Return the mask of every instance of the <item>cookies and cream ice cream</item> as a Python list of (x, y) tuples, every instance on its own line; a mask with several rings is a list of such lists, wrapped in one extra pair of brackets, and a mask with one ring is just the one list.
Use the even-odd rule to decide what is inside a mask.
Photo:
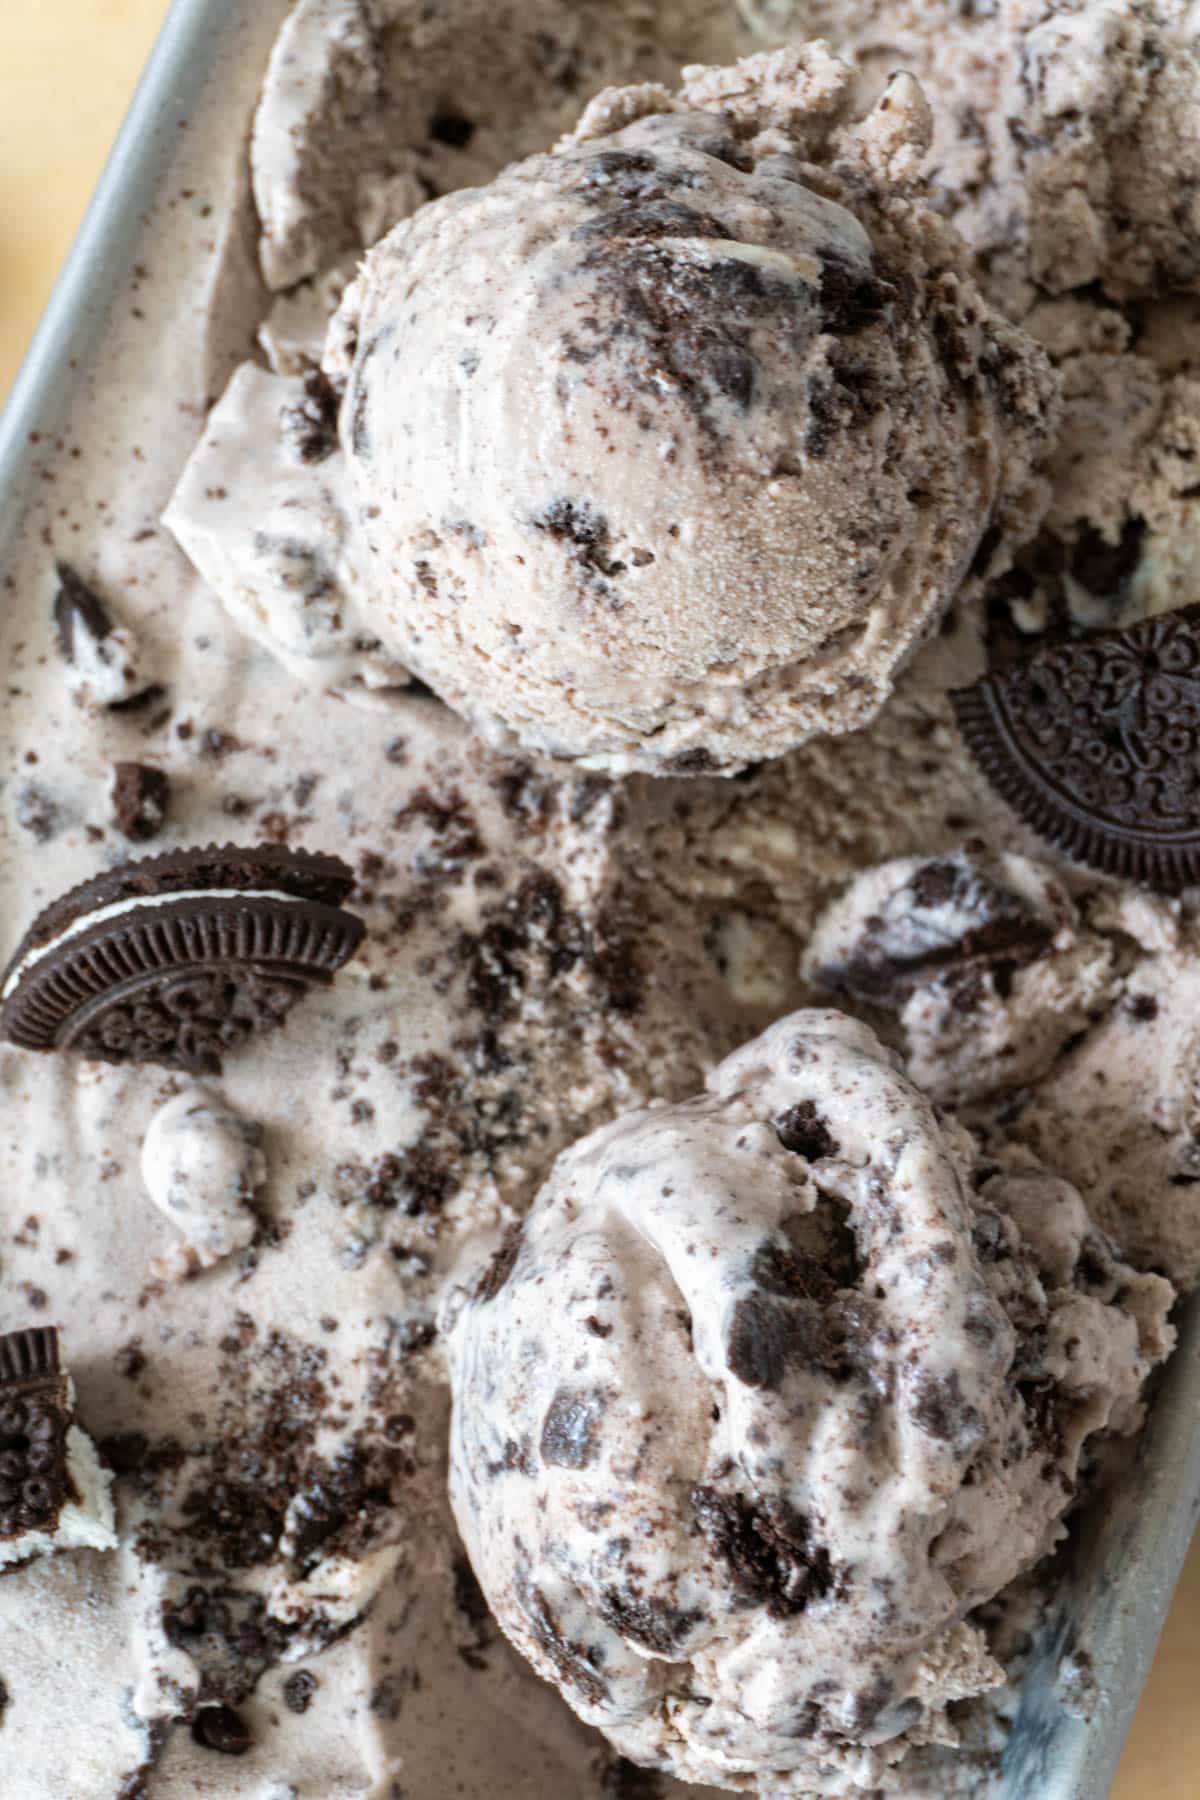
[(1171, 1347), (1169, 1283), (1128, 1269), (1092, 1225), (1078, 1193), (1031, 1159), (992, 1163), (912, 1086), (866, 1027), (835, 1012), (794, 1013), (716, 1067), (701, 1098), (620, 1118), (562, 1156), (542, 1192), (455, 1312), (448, 1345), (454, 1386), (450, 1495), (473, 1565), (502, 1628), (575, 1708), (633, 1759), (693, 1780), (760, 1794), (907, 1792), (902, 1759), (912, 1746), (957, 1741), (948, 1705), (1003, 1681), (969, 1613), (1052, 1547), (1077, 1486), (1082, 1450), (1093, 1433), (1137, 1428), (1143, 1379)]
[(267, 1169), (260, 1126), (229, 1111), (212, 1092), (191, 1084), (165, 1103), (149, 1124), (142, 1146), (142, 1176), (151, 1200), (178, 1228), (183, 1239), (158, 1262), (161, 1273), (172, 1275), (189, 1274), (208, 1267), (251, 1243), (259, 1226), (249, 1204), (266, 1181)]
[[(105, 914), (43, 1054), (0, 1045), (0, 1270), (9, 1327), (57, 1320), (102, 1485), (111, 1479), (116, 1550), (50, 1541), (0, 1579), (0, 1707), (10, 1765), (28, 1773), (32, 1800), (462, 1794), (467, 1800), (682, 1800), (697, 1787), (625, 1757), (567, 1705), (556, 1685), (606, 1671), (572, 1661), (558, 1594), (593, 1574), (609, 1620), (581, 1599), (581, 1642), (609, 1646), (604, 1728), (659, 1761), (665, 1727), (648, 1694), (683, 1702), (691, 1735), (671, 1747), (713, 1771), (702, 1794), (762, 1779), (721, 1765), (703, 1710), (739, 1730), (742, 1760), (756, 1767), (802, 1641), (829, 1655), (835, 1695), (812, 1694), (814, 1738), (790, 1741), (812, 1794), (852, 1778), (926, 1800), (995, 1800), (1022, 1757), (1057, 1754), (1065, 1724), (1051, 1681), (1024, 1689), (1022, 1635), (1050, 1663), (1069, 1628), (1079, 1666), (1099, 1647), (1080, 1597), (1129, 1579), (1090, 1536), (1101, 1462), (1105, 1509), (1144, 1545), (1145, 1497), (1167, 1489), (1161, 1440), (1124, 1437), (1165, 1298), (1158, 1277), (1184, 1290), (1200, 1268), (1199, 917), (1191, 890), (1152, 896), (1127, 879), (1076, 867), (1012, 813), (966, 751), (950, 698), (1049, 631), (1109, 625), (1192, 598), (1200, 397), (1185, 258), (1166, 242), (1143, 170), (1160, 128), (1137, 96), (1169, 97), (1183, 207), (1190, 155), (1177, 104), (1190, 64), (1175, 52), (1144, 81), (1135, 45), (1189, 42), (1179, 0), (1104, 7), (1119, 56), (1084, 59), (1087, 11), (1044, 0), (1043, 92), (1078, 93), (1088, 112), (1038, 115), (1042, 144), (974, 154), (1023, 122), (1012, 29), (1034, 13), (1004, 0), (257, 0), (219, 10), (201, 89), (105, 262), (110, 311), (90, 314), (36, 442), (22, 435), (17, 502), (1, 509), (0, 914), (3, 958), (40, 915), (50, 964), (78, 973), (85, 935), (58, 909), (78, 882)], [(707, 780), (717, 684), (701, 682), (690, 744), (677, 718), (630, 756), (675, 746), (688, 780), (620, 778), (492, 741), (412, 679), (408, 648), (384, 641), (374, 552), (343, 437), (364, 297), (382, 324), (389, 295), (358, 285), (357, 258), (399, 223), (444, 308), (424, 321), (425, 343), (465, 327), (425, 221), (445, 219), (448, 243), (526, 195), (568, 229), (689, 206), (737, 234), (581, 239), (535, 251), (542, 274), (557, 255), (582, 295), (601, 269), (654, 267), (676, 275), (706, 355), (729, 333), (753, 403), (739, 412), (736, 382), (656, 398), (657, 419), (680, 409), (679, 492), (739, 528), (717, 457), (704, 472), (681, 451), (704, 443), (754, 455), (755, 392), (785, 408), (776, 343), (793, 329), (831, 412), (826, 449), (803, 463), (805, 541), (849, 544), (830, 604), (871, 564), (914, 651), (847, 634), (828, 647), (829, 694), (797, 684), (795, 705), (818, 729), (799, 749)], [(503, 1474), (519, 1507), (544, 1483), (554, 1526), (524, 1535), (549, 1613), (534, 1608), (543, 1681), (505, 1640), (467, 1559), (447, 1498), (446, 1294), (604, 1129), (642, 1134), (686, 1117), (695, 1137), (669, 1153), (689, 1161), (727, 1290), (702, 1286), (697, 1346), (661, 1252), (641, 1233), (655, 1206), (681, 1203), (603, 1171), (588, 1204), (598, 1264), (638, 1283), (636, 1294), (551, 1313), (546, 1339), (626, 1383), (594, 1419), (590, 1402), (556, 1411), (547, 1445), (570, 1458), (594, 1439), (600, 1454), (578, 1470), (540, 1459), (549, 1404), (582, 1375), (532, 1370), (529, 1463)], [(197, 1044), (195, 970), (172, 942), (130, 1032), (128, 923), (148, 956), (170, 908), (124, 889), (131, 844), (271, 846), (281, 871), (306, 847), (350, 864), (361, 949), (333, 980), (308, 982), (285, 1030), (223, 1030), (221, 970), (208, 966)], [(759, 1038), (798, 1008), (834, 1004), (871, 1025), (904, 1069), (842, 1023), (826, 1069), (860, 1059), (900, 1108), (923, 1163), (915, 1230), (956, 1247), (927, 1273), (952, 1310), (975, 1291), (992, 1351), (949, 1340), (942, 1351), (911, 1320), (917, 1284), (902, 1240), (881, 1244), (867, 1167), (894, 1185), (887, 1136), (837, 1092), (862, 1166), (784, 1148), (763, 1116), (750, 1144), (727, 1123), (766, 1092)], [(808, 1536), (776, 1506), (787, 1483), (732, 1420), (772, 1424), (796, 1392), (818, 1398), (785, 1425), (851, 1549), (859, 1516), (837, 1488), (832, 1431), (898, 1531), (915, 1637), (942, 1643), (932, 1661), (892, 1635), (812, 1508)], [(575, 1532), (570, 1508), (608, 1466), (645, 1391), (676, 1373), (695, 1443), (663, 1415), (662, 1460), (630, 1491), (665, 1525), (641, 1593), (631, 1550), (593, 1561), (601, 1519)], [(1036, 169), (1038, 244), (1078, 215), (1070, 186), (1041, 180), (1078, 137), (1100, 147), (1131, 221), (1089, 186), (1113, 274), (1051, 294), (1028, 276)], [(580, 309), (613, 327), (615, 348), (587, 363), (563, 361), (587, 429), (621, 444), (610, 477), (589, 438), (590, 497), (601, 477), (640, 506), (623, 379), (641, 368), (615, 309)], [(392, 449), (419, 421), (428, 490), (445, 512), (457, 450), (430, 398), (482, 378), (429, 361), (394, 408), (359, 365), (367, 411)], [(963, 1370), (991, 1453), (998, 1421), (1014, 1424), (1014, 1460), (983, 1482), (913, 1416), (910, 1378)], [(812, 1295), (772, 1292), (730, 1249), (727, 1173), (756, 1230), (785, 1194), (817, 1239), (785, 1236)], [(1047, 442), (1046, 485), (1027, 510), (1015, 479), (1040, 430), (1023, 386), (1037, 339), (1067, 395)], [(678, 1666), (637, 1640), (668, 1575), (694, 1589)], [(609, 584), (661, 579), (548, 536), (540, 570)], [(1193, 744), (1190, 710), (1153, 684), (1144, 657), (1116, 696)], [(495, 268), (497, 292), (528, 301), (537, 342), (554, 350), (556, 294), (524, 270)], [(753, 761), (781, 713), (736, 702), (717, 759)], [(729, 263), (763, 308), (742, 340), (699, 278)], [(845, 1375), (791, 1362), (805, 1319), (844, 1327)], [(977, 1607), (971, 1597), (1068, 1532), (1075, 1583), (1054, 1557)], [(530, 618), (525, 590), (499, 568), (503, 618), (550, 633), (549, 612)], [(671, 1686), (684, 1667), (714, 1669), (721, 1656), (703, 1633), (728, 1628), (728, 1682)], [(871, 1419), (912, 1457), (914, 1495), (880, 1462)], [(853, 1212), (869, 1254), (898, 1272), (883, 1297), (864, 1291)], [(781, 1324), (754, 1350), (723, 1328), (760, 1308)], [(1065, 1421), (1047, 1458), (1073, 1496), (1026, 1455), (1030, 1431)], [(747, 1100), (705, 1079), (747, 1045)], [(520, 1265), (489, 1307), (543, 1305)], [(609, 369), (612, 420), (584, 404), (586, 370)], [(1107, 778), (1097, 685), (1077, 695)], [(848, 259), (845, 322), (818, 256)], [(987, 343), (1016, 349), (1016, 414)], [(910, 1372), (865, 1321), (910, 1333)], [(1120, 285), (1140, 242), (1155, 250), (1136, 295)], [(923, 1507), (963, 1528), (957, 1543), (926, 1538)], [(94, 1004), (115, 1014), (103, 1033), (64, 1028)], [(834, 1607), (858, 1622), (854, 1641), (830, 1640)], [(568, 1231), (559, 1267), (578, 1274), (583, 1247)], [(746, 1646), (765, 1644), (761, 1709)], [(775, 1508), (764, 1534), (747, 1468)], [(952, 1107), (976, 1146), (916, 1097)], [(482, 1333), (489, 1308), (476, 1299), (461, 1330)], [(218, 914), (241, 915), (237, 893), (209, 896)], [(205, 964), (227, 960), (220, 916)]]
[(818, 44), (722, 70), (691, 69), (678, 96), (654, 87), (602, 94), (559, 149), (419, 211), (370, 253), (330, 334), (336, 373), (344, 335), (350, 363), (340, 431), (369, 574), (367, 617), (386, 646), (477, 726), (606, 769), (733, 769), (821, 733), (861, 726), (886, 698), (894, 672), (935, 624), (990, 525), (1009, 526), (1053, 419), (1053, 386), (1039, 353), (981, 303), (952, 237), (920, 201), (915, 177), (930, 131), (927, 101), (910, 78), (899, 75), (860, 126), (850, 125), (851, 73)]
[[(1041, 353), (981, 301), (954, 237), (922, 201), (918, 173), (930, 129), (928, 104), (912, 79), (899, 74), (864, 121), (852, 121), (853, 75), (819, 43), (721, 69), (691, 68), (678, 94), (654, 84), (602, 93), (558, 148), (418, 210), (370, 252), (329, 331), (324, 370), (340, 386), (339, 455), (329, 437), (305, 507), (297, 457), (262, 496), (247, 543), (199, 503), (256, 412), (282, 401), (260, 370), (241, 371), (173, 504), (172, 528), (232, 606), (269, 620), (279, 610), (258, 599), (284, 509), (294, 508), (291, 620), (272, 628), (289, 656), (325, 654), (331, 608), (343, 639), (361, 644), (361, 681), (378, 686), (380, 658), (413, 672), (488, 735), (610, 770), (724, 771), (868, 720), (964, 578), (982, 537), (1019, 543), (1036, 522), (1035, 471), (1055, 417), (1055, 385)], [(314, 530), (325, 549), (301, 552)]]
[(1114, 941), (1087, 926), (1067, 891), (1049, 869), (1013, 853), (995, 854), (978, 842), (938, 857), (907, 856), (866, 871), (824, 912), (804, 949), (804, 977), (822, 992), (856, 1004), (874, 1017), (894, 1016), (909, 1075), (932, 1098), (947, 1105), (1030, 1085), (1047, 1072), (1068, 1042), (1108, 1009), (1116, 991), (1120, 958)]

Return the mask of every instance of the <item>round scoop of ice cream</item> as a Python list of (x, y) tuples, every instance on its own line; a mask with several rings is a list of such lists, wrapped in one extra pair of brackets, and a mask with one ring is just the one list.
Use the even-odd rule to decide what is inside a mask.
[(1055, 1543), (1090, 1433), (1136, 1427), (1143, 1378), (1168, 1347), (1169, 1284), (1125, 1267), (1091, 1225), (1077, 1192), (1028, 1159), (982, 1164), (967, 1133), (935, 1113), (866, 1026), (831, 1011), (804, 1011), (786, 1018), (716, 1068), (702, 1097), (621, 1118), (565, 1152), (527, 1217), (472, 1287), (446, 1309), (454, 1393), (450, 1492), (463, 1539), (495, 1615), (509, 1638), (624, 1755), (693, 1781), (772, 1795), (887, 1791), (911, 1746), (956, 1741), (946, 1706), (1003, 1678), (969, 1612)]
[(928, 112), (916, 83), (898, 76), (864, 122), (849, 125), (850, 74), (819, 44), (750, 59), (731, 70), (692, 70), (680, 96), (652, 86), (602, 94), (558, 151), (514, 165), (484, 188), (449, 194), (402, 223), (370, 253), (331, 330), (326, 368), (347, 383), (340, 429), (370, 595), (363, 617), (385, 648), (490, 736), (612, 771), (731, 771), (820, 734), (858, 728), (880, 708), (897, 669), (936, 624), (987, 531), (995, 547), (1013, 525), (1053, 413), (1053, 380), (1040, 350), (987, 308), (967, 274), (961, 244), (918, 198), (915, 170), (928, 135)]

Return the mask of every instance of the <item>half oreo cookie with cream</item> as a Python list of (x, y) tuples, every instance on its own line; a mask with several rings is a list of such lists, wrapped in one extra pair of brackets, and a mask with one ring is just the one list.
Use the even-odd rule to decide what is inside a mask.
[(209, 845), (124, 864), (84, 882), (43, 910), (19, 946), (0, 984), (0, 1035), (16, 1045), (38, 1051), (64, 1050), (96, 1061), (153, 1063), (197, 1074), (219, 1074), (223, 1053), (240, 1047), (252, 1034), (278, 1025), (313, 986), (326, 986), (361, 944), (365, 925), (341, 905), (353, 887), (353, 871), (336, 857), (269, 845), (250, 847)]

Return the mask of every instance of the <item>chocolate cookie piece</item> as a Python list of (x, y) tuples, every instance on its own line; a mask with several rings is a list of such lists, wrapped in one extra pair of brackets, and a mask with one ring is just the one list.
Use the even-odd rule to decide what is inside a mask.
[(60, 652), (68, 663), (74, 664), (81, 647), (79, 640), (81, 635), (95, 643), (102, 642), (113, 633), (114, 623), (105, 604), (69, 564), (59, 561), (56, 566), (58, 587), (53, 605), (53, 615)]
[(1172, 894), (1200, 882), (1200, 603), (1126, 628), (1043, 646), (1025, 658), (991, 670), (980, 681), (952, 696), (962, 735), (987, 780), (1027, 824), (1066, 855), (1099, 870)]
[(192, 1736), (197, 1745), (223, 1755), (242, 1756), (251, 1748), (253, 1741), (250, 1731), (240, 1714), (227, 1704), (204, 1706), (196, 1715), (192, 1725)]
[(142, 665), (142, 650), (133, 632), (116, 621), (104, 599), (69, 565), (60, 561), (55, 565), (58, 585), (53, 606), (53, 619), (59, 652), (68, 670), (68, 682), (78, 698), (115, 712), (133, 710), (148, 703), (154, 693), (163, 691), (149, 679)]
[(944, 980), (965, 993), (989, 977), (1004, 986), (1014, 972), (1044, 954), (1071, 916), (1070, 903), (1058, 884), (1026, 860), (998, 855), (976, 840), (935, 857), (898, 859), (862, 876), (824, 912), (813, 934), (804, 961), (805, 976), (820, 988), (884, 1010), (900, 1011), (917, 989)]
[(340, 906), (354, 885), (352, 871), (337, 858), (270, 845), (251, 847), (209, 845), (126, 864), (88, 880), (44, 910), (19, 946), (0, 987), (0, 1033), (13, 1043), (35, 1050), (65, 1049), (99, 1061), (152, 1062), (198, 1074), (219, 1074), (223, 1052), (241, 1045), (253, 1032), (277, 1025), (312, 986), (327, 984), (361, 944), (365, 926)]
[(53, 1533), (66, 1500), (70, 1497), (65, 1438), (72, 1413), (66, 1374), (60, 1367), (57, 1334), (53, 1327), (23, 1329), (0, 1336), (0, 1540), (13, 1540), (31, 1532)]
[(163, 826), (169, 805), (170, 791), (168, 777), (162, 770), (146, 764), (122, 761), (114, 764), (112, 798), (114, 820), (124, 836), (134, 841), (146, 841), (156, 836)]

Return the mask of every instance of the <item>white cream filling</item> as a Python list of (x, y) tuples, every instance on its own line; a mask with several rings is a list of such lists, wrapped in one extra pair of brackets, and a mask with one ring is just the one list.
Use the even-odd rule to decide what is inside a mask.
[(248, 889), (204, 888), (154, 896), (133, 898), (98, 908), (77, 919), (49, 943), (33, 949), (19, 962), (6, 981), (0, 996), (0, 1000), (7, 1000), (30, 970), (57, 949), (93, 927), (135, 910), (145, 912), (188, 900), (208, 900), (229, 898), (266, 899), (289, 904), (307, 904), (301, 897), (272, 890)]

